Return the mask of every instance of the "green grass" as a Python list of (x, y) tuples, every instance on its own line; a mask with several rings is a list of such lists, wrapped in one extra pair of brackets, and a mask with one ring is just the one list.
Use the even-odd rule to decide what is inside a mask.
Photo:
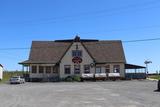
[(160, 75), (152, 75), (154, 76), (149, 76), (149, 78), (154, 79), (160, 80)]
[(18, 71), (6, 71), (8, 72), (3, 72), (3, 78), (0, 82), (0, 83), (4, 83), (8, 81), (9, 81), (9, 79), (13, 76), (18, 76), (16, 75), (20, 76), (23, 75), (24, 72)]

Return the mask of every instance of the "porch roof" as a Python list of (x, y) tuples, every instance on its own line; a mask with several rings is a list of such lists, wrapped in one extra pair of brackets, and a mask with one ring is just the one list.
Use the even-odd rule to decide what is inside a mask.
[(131, 64), (125, 64), (125, 69), (140, 69), (145, 68), (147, 67), (137, 65)]
[(28, 60), (18, 63), (24, 65), (33, 64), (57, 64), (55, 62), (49, 61), (35, 61)]

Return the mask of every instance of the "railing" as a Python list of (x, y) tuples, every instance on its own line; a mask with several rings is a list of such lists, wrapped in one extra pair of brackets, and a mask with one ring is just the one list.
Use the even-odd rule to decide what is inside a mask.
[(146, 79), (147, 76), (146, 73), (126, 73), (125, 76), (126, 79)]
[(89, 74), (82, 74), (81, 77), (82, 79), (86, 79), (99, 80), (104, 80), (108, 79), (113, 80), (120, 79), (120, 73), (94, 73), (96, 74), (92, 73), (87, 73)]

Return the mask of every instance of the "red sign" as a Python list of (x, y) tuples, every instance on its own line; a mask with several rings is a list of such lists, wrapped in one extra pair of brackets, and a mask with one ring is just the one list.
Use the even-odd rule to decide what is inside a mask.
[(74, 57), (72, 60), (72, 62), (77, 63), (81, 63), (82, 62), (82, 58), (78, 57)]

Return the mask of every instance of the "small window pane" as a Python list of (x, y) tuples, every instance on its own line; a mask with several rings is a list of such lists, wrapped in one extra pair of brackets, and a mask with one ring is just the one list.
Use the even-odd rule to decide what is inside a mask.
[(78, 57), (82, 57), (82, 51), (77, 51), (77, 55)]
[(44, 73), (44, 67), (43, 66), (39, 66), (39, 73)]
[(71, 70), (71, 69), (70, 65), (65, 65), (64, 68), (65, 74), (70, 74)]
[(101, 73), (101, 67), (96, 67), (96, 73)]
[(46, 66), (46, 73), (51, 73), (51, 66)]
[(90, 73), (90, 65), (84, 65), (84, 73)]
[(72, 52), (72, 56), (75, 57), (76, 55), (76, 51), (74, 49)]
[(114, 64), (113, 69), (115, 73), (119, 73), (120, 71), (120, 65), (115, 65)]
[(76, 74), (80, 74), (80, 65), (74, 65), (74, 73)]
[(82, 51), (80, 50), (73, 50), (72, 53), (72, 57), (82, 57)]
[(37, 73), (37, 66), (32, 66), (32, 73)]
[(110, 65), (106, 65), (106, 73), (110, 73)]

